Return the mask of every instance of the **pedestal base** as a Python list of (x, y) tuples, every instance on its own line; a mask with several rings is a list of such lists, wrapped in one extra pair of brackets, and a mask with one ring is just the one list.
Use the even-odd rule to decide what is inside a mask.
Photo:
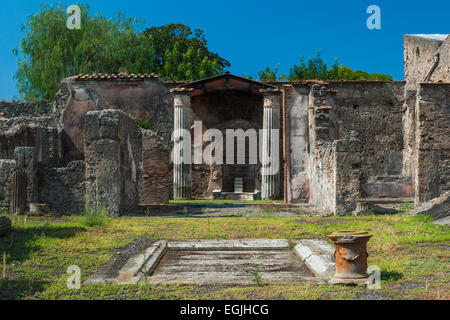
[(328, 283), (331, 284), (336, 284), (355, 285), (359, 286), (366, 285), (368, 282), (368, 277), (364, 278), (352, 279), (346, 279), (333, 277)]

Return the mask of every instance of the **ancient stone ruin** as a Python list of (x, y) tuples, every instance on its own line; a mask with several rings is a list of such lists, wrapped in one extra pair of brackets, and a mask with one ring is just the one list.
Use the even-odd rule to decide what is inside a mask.
[[(86, 204), (107, 206), (112, 216), (133, 214), (145, 205), (165, 205), (171, 199), (283, 199), (288, 203), (310, 203), (318, 210), (340, 215), (352, 213), (372, 204), (365, 199), (392, 201), (414, 198), (415, 204), (420, 205), (450, 190), (450, 36), (405, 35), (404, 40), (405, 81), (398, 82), (360, 81), (311, 81), (261, 83), (227, 73), (193, 82), (169, 82), (151, 74), (106, 74), (78, 75), (62, 80), (53, 105), (10, 102), (0, 102), (0, 206), (11, 212), (24, 213), (44, 203), (52, 213), (75, 214), (81, 212)], [(188, 164), (180, 162), (181, 154), (172, 140), (173, 131), (184, 129), (194, 134), (194, 121), (201, 121), (201, 132), (214, 128), (226, 135), (227, 129), (279, 129), (279, 170), (274, 171), (261, 164), (238, 161), (234, 164)], [(277, 154), (268, 141), (273, 137), (263, 134), (259, 151), (263, 158)], [(149, 129), (138, 126), (136, 118), (144, 119)], [(248, 160), (253, 151), (246, 148), (244, 160)], [(203, 148), (210, 144), (206, 138), (199, 142)]]

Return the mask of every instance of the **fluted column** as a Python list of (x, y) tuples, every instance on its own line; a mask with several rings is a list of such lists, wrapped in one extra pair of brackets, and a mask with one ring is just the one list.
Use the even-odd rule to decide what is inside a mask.
[(10, 213), (15, 214), (25, 214), (26, 210), (27, 200), (27, 176), (25, 172), (21, 170), (17, 170), (13, 172), (11, 177), (10, 192)]
[(174, 174), (173, 183), (173, 198), (176, 200), (187, 200), (191, 199), (191, 191), (192, 187), (191, 174), (191, 161), (190, 150), (191, 144), (190, 137), (186, 136), (186, 133), (190, 133), (191, 121), (191, 100), (188, 89), (177, 89), (172, 91), (174, 95), (174, 133), (173, 170)]
[(37, 155), (37, 151), (35, 147), (15, 147), (14, 157), (16, 162), (16, 166), (17, 170), (25, 172), (27, 179), (27, 196), (26, 203), (34, 203), (38, 202), (38, 179), (37, 174), (38, 166)]
[(262, 199), (275, 199), (279, 194), (279, 171), (280, 167), (279, 158), (279, 132), (274, 132), (280, 129), (280, 95), (281, 91), (277, 89), (265, 89), (260, 91), (264, 94), (263, 117), (263, 128), (262, 151), (261, 157), (262, 169), (262, 174), (261, 195)]

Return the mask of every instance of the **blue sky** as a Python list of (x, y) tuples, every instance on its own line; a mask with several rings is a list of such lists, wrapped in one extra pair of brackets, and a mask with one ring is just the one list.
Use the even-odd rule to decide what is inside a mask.
[[(377, 0), (333, 1), (324, 0), (318, 1), (287, 0), (281, 1), (252, 0), (204, 1), (165, 1), (157, 0), (135, 1), (100, 0), (80, 2), (90, 4), (91, 14), (99, 12), (108, 17), (114, 16), (116, 12), (122, 12), (129, 16), (144, 19), (147, 26), (157, 26), (169, 23), (182, 23), (205, 31), (210, 49), (231, 62), (230, 72), (238, 75), (247, 74), (254, 76), (267, 65), (273, 67), (280, 63), (279, 73), (288, 73), (291, 66), (298, 62), (300, 54), (306, 57), (314, 56), (317, 49), (321, 50), (322, 56), (330, 65), (337, 56), (340, 63), (355, 69), (390, 74), (397, 80), (403, 80), (403, 49), (402, 42), (403, 34), (412, 33), (450, 33), (450, 0), (406, 1), (381, 1)], [(12, 53), (12, 48), (18, 45), (23, 34), (20, 30), (20, 25), (25, 22), (27, 16), (38, 11), (40, 1), (31, 0), (2, 1), (0, 5), (0, 61), (1, 65), (0, 82), (0, 100), (10, 100), (18, 95), (13, 77), (16, 67), (16, 58)], [(381, 30), (369, 30), (366, 26), (366, 21), (369, 16), (366, 12), (367, 7), (374, 4), (381, 8)], [(61, 3), (66, 6), (78, 3), (74, 1), (44, 1), (49, 4)]]

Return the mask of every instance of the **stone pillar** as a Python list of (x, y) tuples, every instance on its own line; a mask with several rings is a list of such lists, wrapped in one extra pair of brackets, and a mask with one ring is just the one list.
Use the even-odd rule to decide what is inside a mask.
[(24, 171), (27, 177), (27, 203), (34, 203), (38, 202), (38, 184), (37, 169), (38, 165), (37, 160), (37, 153), (35, 147), (16, 147), (14, 152), (14, 156), (16, 163), (16, 167), (18, 171)]
[(10, 209), (10, 213), (15, 214), (25, 214), (27, 202), (27, 174), (21, 170), (17, 170), (13, 172), (11, 178)]
[[(187, 200), (191, 199), (192, 191), (191, 164), (190, 149), (191, 141), (183, 141), (183, 132), (187, 132), (190, 133), (191, 121), (191, 100), (188, 89), (177, 89), (172, 91), (174, 95), (174, 133), (173, 170), (174, 174), (173, 179), (173, 198), (176, 200)], [(188, 152), (188, 154), (183, 154), (183, 152)]]
[(139, 184), (142, 153), (142, 136), (135, 119), (122, 111), (108, 109), (99, 111), (91, 111), (86, 114), (84, 135), (85, 143), (84, 147), (86, 167), (85, 181), (86, 193), (86, 204), (100, 213), (107, 207), (109, 216), (115, 216), (131, 214), (138, 209), (139, 199)]
[[(263, 200), (266, 199), (275, 199), (279, 194), (279, 172), (280, 168), (279, 151), (280, 106), (280, 95), (281, 91), (278, 89), (264, 89), (260, 91), (264, 94), (263, 115), (263, 128), (262, 151), (261, 155), (262, 171), (261, 196)], [(275, 156), (277, 163), (273, 162)], [(276, 134), (275, 130), (278, 130), (278, 134)], [(272, 158), (272, 162), (268, 161)]]

